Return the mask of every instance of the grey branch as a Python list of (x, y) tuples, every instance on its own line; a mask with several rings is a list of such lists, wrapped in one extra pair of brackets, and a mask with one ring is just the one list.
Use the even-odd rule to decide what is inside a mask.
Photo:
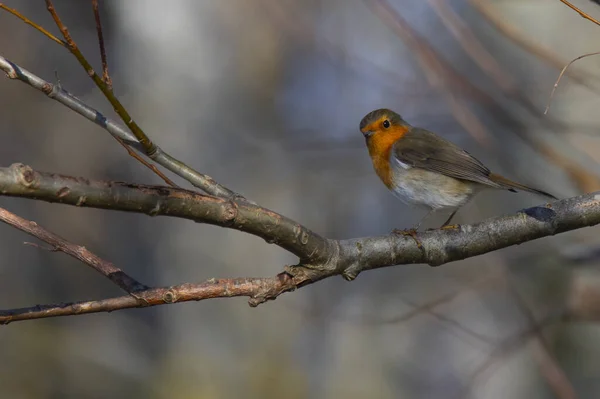
[[(101, 113), (68, 92), (62, 89), (59, 84), (50, 83), (1, 56), (0, 57), (0, 70), (4, 71), (8, 78), (18, 80), (38, 90), (89, 120), (106, 130), (112, 135), (120, 139), (146, 156), (145, 150), (132, 133), (119, 124), (107, 118)], [(196, 187), (214, 196), (232, 199), (244, 199), (242, 196), (219, 184), (209, 176), (196, 171), (167, 153), (157, 146), (155, 152), (149, 158), (173, 173), (188, 181)]]
[(72, 205), (184, 218), (196, 221), (239, 230), (258, 236), (287, 250), (299, 257), (300, 261), (297, 265), (286, 267), (284, 272), (272, 278), (247, 278), (220, 280), (213, 279), (200, 283), (149, 289), (136, 292), (136, 297), (126, 296), (95, 301), (41, 306), (1, 311), (0, 322), (8, 323), (12, 321), (106, 311), (220, 297), (247, 296), (252, 306), (277, 298), (281, 294), (335, 275), (352, 280), (362, 271), (396, 265), (423, 263), (434, 266), (475, 256), (525, 242), (600, 223), (600, 191), (523, 210), (513, 215), (488, 219), (477, 224), (460, 226), (455, 229), (439, 229), (419, 233), (416, 238), (393, 234), (384, 236), (341, 240), (333, 240), (322, 237), (296, 222), (277, 213), (262, 207), (208, 196), (181, 189), (116, 182), (90, 180), (35, 171), (28, 166), (16, 164), (6, 168), (0, 168), (0, 194), (8, 196), (27, 198)]
[(270, 243), (274, 243), (297, 256), (305, 263), (322, 263), (331, 251), (329, 247), (331, 242), (319, 236), (296, 222), (265, 208), (245, 202), (240, 202), (201, 194), (188, 190), (163, 186), (152, 186), (119, 182), (93, 180), (35, 171), (29, 167), (21, 164), (15, 164), (8, 168), (0, 168), (0, 195), (21, 197), (85, 207), (142, 213), (152, 216), (167, 216), (188, 219), (196, 222), (210, 224), (235, 229), (261, 237)]

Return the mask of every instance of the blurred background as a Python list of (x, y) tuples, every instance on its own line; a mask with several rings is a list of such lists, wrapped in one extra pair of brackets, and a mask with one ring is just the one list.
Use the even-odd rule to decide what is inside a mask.
[[(598, 133), (600, 97), (600, 56), (577, 61), (560, 82), (547, 116), (543, 113), (561, 68), (578, 55), (600, 50), (596, 36), (600, 29), (556, 0), (362, 0), (100, 1), (107, 52), (115, 92), (147, 134), (169, 153), (234, 190), (329, 237), (339, 239), (382, 234), (415, 224), (426, 212), (403, 205), (388, 192), (375, 175), (357, 124), (368, 111), (385, 106), (399, 112), (409, 123), (430, 129), (464, 147), (495, 171), (563, 198), (600, 189), (600, 143)], [(436, 268), (416, 264), (364, 272), (352, 284), (334, 277), (253, 309), (241, 298), (16, 323), (0, 328), (0, 387), (4, 398), (557, 398), (600, 397), (600, 330), (593, 324), (552, 324), (538, 333), (537, 323), (563, 309), (575, 279), (596, 276), (600, 241), (595, 227), (544, 239)], [(272, 276), (297, 260), (279, 248), (240, 232), (173, 219), (79, 208), (3, 197), (0, 205), (92, 250), (146, 284), (163, 286), (217, 277)], [(19, 161), (40, 170), (92, 178), (156, 184), (164, 183), (132, 158), (105, 131), (26, 85), (2, 77), (0, 83), (0, 158), (4, 167)], [(121, 294), (109, 281), (69, 256), (22, 244), (33, 239), (4, 224), (0, 228), (0, 300), (2, 308), (105, 298)], [(0, 55), (51, 82), (58, 78), (64, 88), (112, 118), (116, 115), (71, 54), (3, 10), (0, 14)], [(59, 0), (55, 7), (85, 55), (101, 71), (94, 19), (90, 1)], [(485, 192), (457, 213), (457, 223), (472, 223), (538, 204), (543, 200), (527, 193)], [(55, 34), (59, 34), (42, 1), (5, 1)], [(598, 18), (600, 7), (589, 0), (572, 2)], [(442, 224), (446, 213), (430, 218), (425, 228)]]

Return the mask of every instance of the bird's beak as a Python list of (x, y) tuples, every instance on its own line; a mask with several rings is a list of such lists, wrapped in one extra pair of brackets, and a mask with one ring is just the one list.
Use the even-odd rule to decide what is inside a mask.
[(367, 130), (366, 131), (362, 131), (363, 134), (366, 139), (367, 139), (375, 132)]

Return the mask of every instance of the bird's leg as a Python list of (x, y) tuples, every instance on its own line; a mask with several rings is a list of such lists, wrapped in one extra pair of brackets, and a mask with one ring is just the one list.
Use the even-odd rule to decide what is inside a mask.
[(421, 225), (431, 214), (435, 212), (435, 209), (430, 209), (426, 215), (415, 225), (409, 229), (395, 229), (391, 232), (396, 234), (400, 234), (407, 235), (404, 233), (408, 233), (411, 232), (415, 235)]
[(418, 248), (422, 248), (422, 244), (417, 235), (417, 231), (414, 227), (410, 229), (393, 229), (392, 234), (407, 236), (411, 237), (415, 242), (416, 243)]
[(436, 210), (437, 209), (433, 208), (429, 210), (425, 216), (421, 218), (419, 222), (415, 225), (413, 226), (411, 230), (417, 231), (424, 221), (436, 211)]
[(457, 229), (458, 227), (458, 225), (450, 225), (450, 223), (453, 218), (459, 209), (460, 208), (456, 208), (451, 214), (449, 217), (440, 228), (441, 229)]
[(458, 206), (451, 214), (447, 220), (445, 222), (440, 228), (441, 229), (458, 229), (459, 225), (458, 224), (450, 225), (450, 223), (453, 218), (458, 211), (460, 209), (466, 205), (474, 196), (473, 194), (472, 196), (467, 199), (463, 204)]

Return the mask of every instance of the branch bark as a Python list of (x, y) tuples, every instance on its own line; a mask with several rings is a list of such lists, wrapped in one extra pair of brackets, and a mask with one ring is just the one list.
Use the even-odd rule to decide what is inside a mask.
[(133, 134), (114, 121), (107, 118), (100, 112), (86, 104), (78, 98), (60, 87), (60, 84), (52, 84), (1, 56), (0, 57), (0, 70), (4, 71), (9, 79), (18, 80), (42, 92), (52, 99), (60, 103), (106, 130), (116, 138), (135, 149), (168, 170), (186, 180), (196, 187), (211, 195), (231, 199), (248, 201), (244, 197), (221, 185), (209, 176), (196, 171), (167, 153), (155, 144), (154, 152), (150, 155), (146, 154), (145, 149)]
[(299, 257), (303, 263), (322, 263), (330, 252), (331, 242), (288, 218), (265, 208), (245, 202), (236, 202), (231, 200), (200, 194), (192, 191), (163, 186), (152, 186), (118, 182), (94, 180), (35, 171), (30, 167), (20, 164), (15, 164), (7, 168), (0, 168), (0, 195), (29, 198), (78, 206), (142, 213), (152, 216), (171, 216), (238, 230), (258, 236), (281, 247)]
[(21, 320), (107, 311), (221, 297), (247, 296), (251, 307), (276, 298), (281, 294), (336, 275), (352, 280), (362, 271), (395, 265), (424, 263), (434, 266), (475, 256), (539, 238), (594, 225), (600, 224), (600, 192), (588, 194), (522, 210), (516, 214), (489, 219), (473, 225), (465, 225), (452, 229), (439, 229), (419, 233), (416, 238), (393, 234), (385, 236), (338, 240), (323, 238), (300, 224), (268, 209), (246, 203), (242, 204), (181, 189), (116, 182), (98, 181), (35, 171), (28, 166), (16, 164), (8, 168), (0, 168), (0, 194), (73, 205), (184, 218), (196, 221), (235, 229), (259, 236), (297, 255), (301, 261), (296, 265), (286, 267), (284, 272), (272, 278), (245, 278), (221, 280), (212, 279), (199, 283), (136, 291), (136, 297), (126, 296), (94, 301), (39, 306), (28, 308), (0, 311), (0, 323)]
[(323, 238), (297, 222), (268, 209), (256, 205), (231, 201), (176, 188), (107, 181), (100, 181), (35, 171), (31, 168), (22, 164), (15, 164), (7, 168), (0, 168), (0, 194), (79, 206), (142, 213), (153, 216), (171, 216), (238, 230), (255, 235), (275, 244), (299, 257), (301, 265), (309, 269), (335, 271), (351, 279), (364, 270), (400, 264), (426, 263), (434, 266), (475, 256), (539, 238), (594, 225), (600, 223), (600, 191), (523, 210), (514, 215), (489, 219), (473, 225), (464, 225), (454, 229), (429, 230), (418, 234), (417, 239), (400, 235), (391, 235), (343, 240), (334, 240)]
[(69, 242), (63, 238), (43, 228), (35, 222), (20, 217), (0, 207), (0, 221), (10, 225), (49, 244), (53, 250), (62, 252), (79, 260), (88, 265), (111, 281), (125, 291), (131, 294), (135, 292), (148, 289), (148, 287), (134, 279), (112, 264), (96, 255), (84, 247)]

